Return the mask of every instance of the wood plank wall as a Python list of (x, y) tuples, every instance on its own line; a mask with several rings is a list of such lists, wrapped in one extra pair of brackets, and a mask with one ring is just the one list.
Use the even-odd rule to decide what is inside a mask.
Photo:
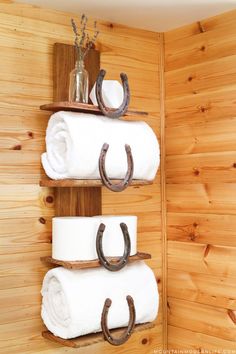
[[(0, 65), (1, 69), (0, 82), (0, 138), (0, 241), (1, 245), (0, 274), (0, 308), (1, 330), (0, 352), (5, 354), (36, 353), (58, 354), (63, 353), (74, 353), (74, 349), (70, 350), (41, 338), (42, 323), (40, 317), (40, 290), (43, 277), (48, 268), (39, 261), (40, 256), (49, 255), (51, 250), (51, 219), (54, 214), (54, 202), (53, 189), (40, 188), (38, 184), (41, 172), (40, 155), (45, 149), (44, 140), (49, 114), (38, 109), (39, 105), (53, 101), (52, 61), (53, 43), (58, 42), (72, 44), (73, 38), (70, 26), (70, 14), (48, 10), (21, 4), (15, 4), (11, 1), (0, 0)], [(158, 136), (160, 131), (159, 106), (159, 61), (160, 43), (158, 34), (146, 31), (133, 29), (106, 22), (99, 22), (100, 33), (98, 47), (101, 52), (101, 64), (107, 71), (107, 78), (118, 79), (120, 72), (124, 71), (128, 74), (132, 92), (132, 108), (147, 110), (150, 114), (147, 121), (154, 129)], [(154, 270), (161, 290), (162, 265), (161, 252), (161, 220), (160, 179), (159, 174), (154, 185), (141, 188), (131, 188), (119, 195), (103, 190), (103, 213), (108, 214), (136, 214), (139, 218), (139, 249), (153, 254), (153, 259), (148, 262)], [(162, 310), (153, 330), (135, 334), (129, 342), (122, 347), (116, 348), (105, 343), (78, 350), (79, 353), (130, 353), (134, 354), (151, 353), (162, 347)]]
[(236, 193), (236, 11), (234, 11), (165, 33), (166, 133), (166, 155), (168, 258), (168, 335), (169, 349), (196, 349), (199, 353), (204, 349), (215, 351), (224, 349), (236, 350)]

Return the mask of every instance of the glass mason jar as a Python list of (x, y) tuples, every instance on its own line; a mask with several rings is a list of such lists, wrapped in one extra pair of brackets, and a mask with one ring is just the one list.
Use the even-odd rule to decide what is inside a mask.
[(77, 60), (76, 63), (75, 68), (71, 71), (70, 75), (69, 86), (69, 101), (73, 102), (88, 103), (88, 94), (89, 78), (87, 70), (84, 67), (84, 61), (82, 60)]

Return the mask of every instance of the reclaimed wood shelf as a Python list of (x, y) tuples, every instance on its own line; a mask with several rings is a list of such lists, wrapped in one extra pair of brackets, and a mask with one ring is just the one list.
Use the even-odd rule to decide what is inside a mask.
[[(48, 256), (40, 257), (41, 261), (55, 265), (59, 266), (63, 266), (64, 268), (71, 269), (84, 269), (101, 267), (101, 265), (98, 259), (94, 260), (82, 261), (64, 261), (51, 258), (53, 257)], [(129, 257), (128, 263), (132, 263), (138, 261), (144, 260), (151, 259), (151, 255), (147, 253), (139, 252), (138, 253), (134, 255)], [(116, 263), (120, 260), (120, 257), (107, 257), (108, 261), (109, 261), (115, 264)]]
[[(73, 348), (79, 348), (89, 346), (100, 342), (104, 342), (105, 341), (102, 332), (90, 334), (71, 339), (64, 339), (60, 337), (58, 337), (54, 335), (49, 331), (43, 331), (42, 334), (43, 337), (57, 343), (61, 344), (61, 345)], [(133, 332), (138, 332), (153, 328), (154, 328), (155, 324), (153, 323), (146, 323), (144, 324), (139, 324), (135, 326)], [(112, 335), (116, 336), (117, 335), (118, 336), (125, 330), (121, 328), (122, 329), (117, 329), (111, 330)]]
[[(54, 180), (47, 177), (43, 177), (40, 181), (40, 186), (43, 187), (102, 187), (104, 186), (101, 180), (99, 179), (88, 179), (84, 180), (76, 179), (70, 179)], [(153, 184), (153, 181), (141, 180), (132, 180), (132, 182), (129, 186), (141, 186)], [(116, 183), (117, 183), (121, 181), (122, 180), (114, 180), (110, 179)]]
[[(49, 111), (55, 112), (62, 111), (69, 111), (78, 112), (89, 113), (97, 115), (103, 115), (103, 114), (99, 108), (100, 107), (90, 104), (78, 103), (66, 101), (62, 101), (58, 102), (55, 102), (48, 104), (41, 105), (39, 109)], [(136, 115), (141, 116), (146, 116), (149, 114), (146, 112), (142, 111), (138, 111), (128, 110), (125, 115), (126, 116)]]

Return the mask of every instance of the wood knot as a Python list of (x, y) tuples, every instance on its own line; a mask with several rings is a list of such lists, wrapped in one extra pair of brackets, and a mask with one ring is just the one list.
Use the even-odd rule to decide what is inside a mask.
[(113, 28), (114, 26), (111, 22), (109, 26), (111, 28)]
[(200, 50), (203, 51), (205, 51), (206, 47), (204, 46), (205, 45), (201, 46)]
[(49, 203), (53, 203), (53, 199), (54, 200), (52, 196), (47, 196), (46, 198), (46, 202)]
[(156, 279), (157, 284), (159, 284), (161, 281), (161, 279), (159, 278)]
[(193, 77), (191, 75), (189, 78), (188, 76), (188, 80), (190, 83), (193, 79)]
[(196, 237), (195, 233), (193, 232), (192, 231), (189, 235), (189, 239), (192, 241), (195, 241)]
[(198, 225), (195, 221), (193, 224), (193, 228), (194, 226), (196, 228)]
[(236, 163), (233, 163), (233, 168), (236, 168)]
[(33, 132), (29, 131), (27, 133), (30, 138), (33, 138), (34, 136)]
[(148, 343), (148, 339), (147, 338), (143, 338), (142, 341), (143, 346), (144, 345)]
[(193, 173), (195, 173), (193, 174), (197, 176), (201, 173), (200, 172), (199, 170), (195, 168)]
[(202, 106), (201, 105), (200, 110), (201, 112), (205, 112), (206, 110), (206, 108)]
[(41, 224), (46, 224), (46, 222), (45, 218), (41, 217), (40, 216), (39, 221)]
[(23, 147), (19, 144), (20, 145), (15, 145), (13, 148), (13, 150), (21, 150), (22, 148)]

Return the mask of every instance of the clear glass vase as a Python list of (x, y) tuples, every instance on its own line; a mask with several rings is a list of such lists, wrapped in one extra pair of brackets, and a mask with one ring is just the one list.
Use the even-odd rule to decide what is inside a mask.
[(87, 71), (84, 67), (84, 61), (82, 60), (77, 60), (76, 63), (75, 68), (71, 71), (70, 75), (69, 86), (69, 101), (72, 102), (88, 103), (88, 96), (89, 76)]

